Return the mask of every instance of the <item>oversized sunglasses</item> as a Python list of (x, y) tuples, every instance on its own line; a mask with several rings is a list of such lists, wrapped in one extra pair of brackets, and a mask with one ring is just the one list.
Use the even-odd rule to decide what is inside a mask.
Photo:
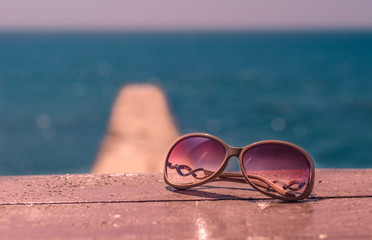
[[(304, 199), (309, 196), (313, 188), (315, 175), (314, 164), (309, 154), (301, 148), (288, 142), (271, 140), (257, 142), (241, 148), (231, 147), (217, 137), (203, 133), (193, 133), (182, 136), (176, 140), (166, 157), (164, 173), (164, 179), (167, 184), (177, 189), (186, 189), (198, 186), (213, 181), (230, 181), (250, 184), (256, 190), (268, 196), (286, 201), (295, 201)], [(229, 159), (234, 156), (239, 157), (241, 172), (223, 172), (227, 165)]]

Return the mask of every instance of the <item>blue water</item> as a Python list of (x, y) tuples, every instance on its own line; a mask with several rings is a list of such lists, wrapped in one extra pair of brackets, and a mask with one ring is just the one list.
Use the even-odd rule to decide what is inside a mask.
[(260, 140), (275, 139), (289, 141), (301, 146), (310, 153), (318, 168), (372, 168), (372, 32), (332, 32), (218, 33), (4, 33), (0, 34), (0, 175), (21, 174), (82, 173), (89, 172), (107, 124), (111, 106), (120, 87), (132, 82), (147, 82), (159, 84), (164, 88), (182, 133), (195, 132), (208, 132), (222, 138), (230, 145), (241, 146)]

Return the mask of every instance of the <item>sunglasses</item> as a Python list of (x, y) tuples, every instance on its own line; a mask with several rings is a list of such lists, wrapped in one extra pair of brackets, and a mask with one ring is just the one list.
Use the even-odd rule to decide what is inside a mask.
[[(198, 186), (213, 181), (230, 181), (250, 184), (254, 189), (268, 196), (286, 201), (295, 201), (304, 199), (309, 196), (313, 188), (315, 175), (314, 164), (309, 154), (301, 148), (288, 142), (271, 140), (257, 142), (241, 148), (230, 147), (225, 142), (214, 136), (202, 133), (193, 133), (182, 136), (175, 141), (167, 155), (165, 164), (164, 175), (164, 179), (166, 183), (176, 189), (186, 189)], [(234, 156), (239, 157), (241, 172), (223, 172), (227, 165), (229, 159)]]

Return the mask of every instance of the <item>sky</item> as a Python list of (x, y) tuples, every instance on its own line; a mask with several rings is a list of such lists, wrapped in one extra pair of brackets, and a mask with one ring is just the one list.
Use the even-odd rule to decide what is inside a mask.
[(179, 0), (31, 0), (0, 0), (0, 30), (123, 30), (179, 30), (192, 29), (196, 30), (215, 29), (329, 29), (372, 29), (372, 1), (366, 0), (282, 0), (274, 0), (270, 1), (260, 0)]

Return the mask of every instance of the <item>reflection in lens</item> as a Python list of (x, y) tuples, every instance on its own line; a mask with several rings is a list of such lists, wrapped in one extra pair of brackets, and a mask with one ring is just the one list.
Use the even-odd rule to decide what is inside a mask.
[(177, 143), (171, 151), (166, 162), (166, 172), (168, 180), (173, 184), (189, 184), (204, 180), (215, 172), (221, 166), (226, 154), (226, 150), (223, 145), (215, 140), (205, 137), (189, 137)]
[[(281, 196), (285, 195), (287, 197), (296, 197), (302, 194), (305, 190), (308, 184), (310, 175), (310, 167), (305, 155), (300, 151), (294, 147), (281, 143), (263, 143), (263, 144), (252, 147), (245, 152), (243, 156), (243, 162), (244, 170), (253, 184), (264, 191), (272, 193)], [(276, 184), (272, 186), (268, 186), (271, 184)], [(273, 189), (278, 186), (277, 190)]]

